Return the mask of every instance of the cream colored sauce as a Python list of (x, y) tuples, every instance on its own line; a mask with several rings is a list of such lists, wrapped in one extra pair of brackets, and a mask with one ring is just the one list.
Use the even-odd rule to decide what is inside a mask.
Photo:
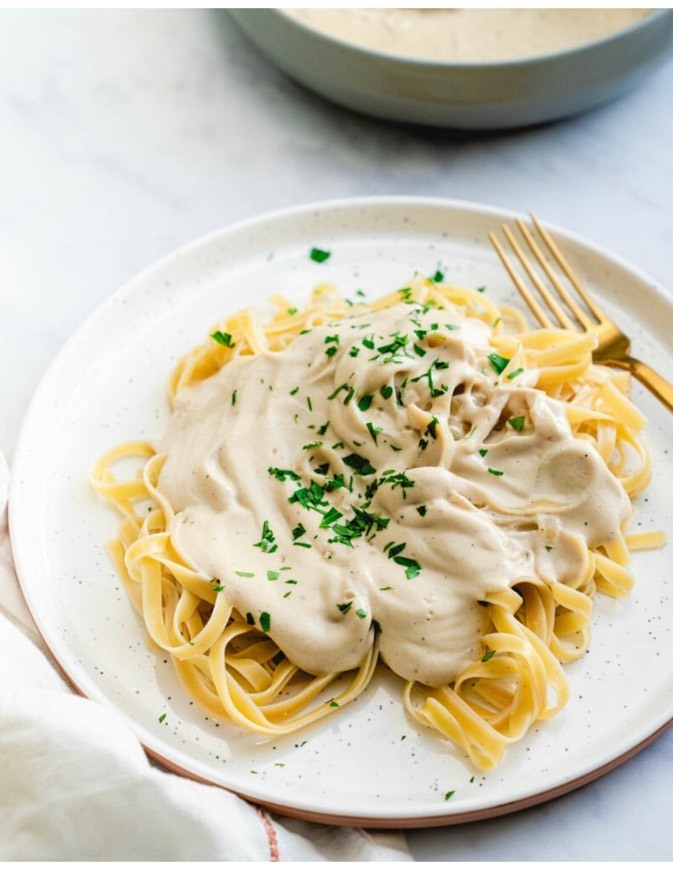
[[(482, 653), (485, 608), (478, 604), (486, 595), (532, 577), (569, 580), (580, 570), (585, 547), (607, 543), (632, 512), (628, 497), (591, 444), (572, 437), (563, 405), (535, 389), (536, 372), (527, 371), (510, 380), (498, 376), (490, 364), (489, 327), (456, 311), (402, 304), (312, 329), (280, 352), (236, 358), (210, 379), (181, 393), (159, 450), (167, 455), (158, 486), (177, 511), (171, 532), (180, 552), (208, 576), (217, 579), (236, 608), (259, 623), (262, 612), (269, 615), (268, 633), (292, 661), (315, 675), (358, 666), (374, 640), (374, 619), (381, 627), (381, 658), (399, 675), (431, 685), (444, 685)], [(336, 538), (335, 528), (319, 526), (330, 507), (340, 511), (342, 525), (353, 519), (356, 506), (381, 519), (368, 535), (351, 539), (352, 548)], [(348, 485), (320, 493), (319, 511), (290, 500), (298, 489), (324, 485), (341, 473)], [(397, 333), (410, 341), (395, 357), (366, 347), (363, 340), (381, 348)], [(354, 454), (371, 463), (358, 474), (344, 459)], [(278, 480), (268, 469), (291, 470), (299, 479)], [(502, 422), (524, 415), (523, 431)], [(261, 548), (265, 520), (274, 539)], [(293, 531), (301, 524), (307, 531), (293, 542)], [(427, 373), (431, 365), (433, 397)], [(366, 492), (378, 480), (376, 492)]]
[(520, 9), (301, 9), (288, 10), (293, 16), (312, 27), (342, 40), (382, 52), (417, 59), (467, 63), (518, 59), (562, 51), (609, 35), (630, 26), (653, 12), (649, 9), (570, 8), (560, 9), (524, 8)]

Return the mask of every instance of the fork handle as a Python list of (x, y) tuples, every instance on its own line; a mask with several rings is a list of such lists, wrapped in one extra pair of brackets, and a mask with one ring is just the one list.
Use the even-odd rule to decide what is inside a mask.
[(648, 365), (639, 360), (626, 355), (623, 359), (605, 360), (605, 364), (628, 370), (636, 378), (658, 399), (673, 413), (673, 386)]

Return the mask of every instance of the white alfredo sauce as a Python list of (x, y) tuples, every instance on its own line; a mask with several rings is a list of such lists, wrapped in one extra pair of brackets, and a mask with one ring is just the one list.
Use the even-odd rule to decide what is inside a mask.
[(316, 29), (342, 40), (385, 53), (424, 60), (466, 63), (505, 61), (538, 56), (565, 50), (609, 35), (630, 26), (652, 13), (651, 9), (605, 8), (559, 8), (486, 9), (466, 8), (438, 9), (324, 9), (288, 9), (289, 14)]
[(236, 357), (215, 375), (179, 394), (166, 433), (156, 448), (166, 455), (158, 486), (177, 512), (171, 532), (180, 553), (208, 577), (216, 578), (237, 610), (260, 624), (293, 662), (314, 675), (345, 670), (360, 664), (380, 626), (382, 659), (400, 676), (434, 686), (445, 685), (483, 653), (484, 596), (529, 578), (568, 581), (580, 570), (585, 547), (608, 543), (631, 514), (630, 500), (590, 442), (573, 438), (563, 405), (535, 388), (535, 371), (522, 372), (510, 380), (494, 371), (488, 326), (451, 308), (425, 309), (415, 302), (362, 313), (312, 329), (279, 352)]

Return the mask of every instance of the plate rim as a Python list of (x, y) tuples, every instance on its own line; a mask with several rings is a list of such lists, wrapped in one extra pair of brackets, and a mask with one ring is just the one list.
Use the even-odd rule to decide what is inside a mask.
[[(318, 212), (408, 207), (430, 207), (486, 216), (498, 222), (525, 217), (522, 213), (509, 209), (460, 199), (409, 195), (378, 195), (311, 201), (254, 215), (226, 224), (178, 247), (146, 266), (116, 289), (89, 313), (63, 343), (43, 373), (24, 414), (11, 464), (8, 515), (9, 532), (21, 594), (42, 639), (59, 671), (78, 694), (113, 708), (136, 736), (147, 756), (160, 763), (167, 769), (197, 781), (223, 788), (257, 804), (290, 817), (331, 825), (354, 825), (372, 828), (422, 828), (456, 824), (500, 816), (536, 805), (572, 791), (604, 775), (641, 751), (673, 725), (673, 717), (655, 722), (651, 732), (617, 756), (572, 779), (515, 799), (469, 810), (450, 812), (445, 808), (431, 816), (386, 814), (371, 817), (333, 813), (277, 803), (250, 792), (212, 780), (168, 757), (151, 745), (157, 741), (143, 725), (105, 696), (85, 692), (78, 684), (77, 678), (62, 661), (55, 645), (48, 639), (56, 629), (45, 626), (35, 612), (22, 577), (25, 570), (23, 546), (17, 546), (21, 489), (20, 471), (30, 450), (27, 443), (33, 420), (62, 360), (66, 359), (72, 347), (106, 309), (134, 292), (134, 288), (175, 261), (211, 244), (220, 238), (253, 228)], [(652, 276), (610, 251), (572, 232), (545, 221), (545, 226), (559, 239), (574, 243), (592, 255), (596, 255), (629, 272), (667, 307), (673, 310), (673, 299)]]

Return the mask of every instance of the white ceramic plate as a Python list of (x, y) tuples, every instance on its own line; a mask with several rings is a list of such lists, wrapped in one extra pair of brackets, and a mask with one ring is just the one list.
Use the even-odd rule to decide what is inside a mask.
[[(447, 743), (409, 722), (400, 703), (400, 683), (390, 675), (375, 679), (366, 694), (343, 712), (297, 736), (265, 741), (209, 719), (186, 698), (165, 656), (148, 649), (143, 628), (127, 600), (103, 547), (116, 532), (117, 518), (89, 489), (86, 473), (99, 454), (119, 441), (161, 434), (167, 417), (165, 382), (178, 356), (202, 340), (215, 320), (243, 305), (260, 305), (274, 291), (302, 301), (317, 281), (333, 280), (347, 296), (362, 288), (371, 296), (403, 285), (415, 270), (433, 273), (438, 266), (452, 282), (482, 287), (496, 299), (514, 301), (503, 270), (487, 241), (487, 232), (512, 215), (484, 207), (430, 199), (382, 198), (336, 202), (289, 210), (227, 228), (184, 248), (141, 274), (115, 294), (72, 337), (49, 369), (27, 414), (15, 459), (10, 521), (13, 545), (23, 590), (38, 627), (67, 676), (84, 695), (120, 710), (149, 753), (170, 767), (301, 818), (385, 827), (445, 824), (496, 815), (535, 803), (583, 784), (628, 757), (668, 725), (673, 716), (673, 668), (670, 655), (673, 607), (670, 549), (635, 555), (636, 588), (628, 600), (597, 599), (590, 653), (567, 669), (572, 695), (567, 708), (510, 751), (500, 769), (485, 776), (476, 772)], [(633, 333), (635, 350), (667, 376), (673, 376), (669, 339), (673, 331), (673, 305), (650, 279), (576, 238), (556, 230), (569, 257), (601, 300)], [(650, 419), (648, 433), (656, 474), (646, 497), (639, 501), (641, 527), (673, 530), (673, 438), (669, 414), (637, 385), (635, 400)], [(330, 259), (319, 265), (308, 257), (313, 245), (332, 251)]]

